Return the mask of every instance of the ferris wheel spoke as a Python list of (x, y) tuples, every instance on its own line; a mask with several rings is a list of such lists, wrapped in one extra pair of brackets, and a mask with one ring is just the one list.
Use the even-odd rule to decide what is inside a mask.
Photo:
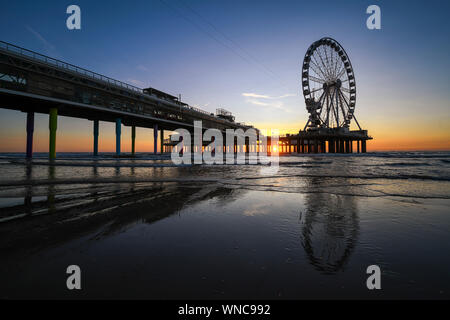
[(322, 84), (326, 82), (326, 81), (320, 78), (315, 77), (313, 76), (309, 76), (309, 80), (314, 82)]
[(350, 105), (346, 96), (340, 91), (339, 93), (342, 99), (346, 105), (348, 110), (350, 110)]
[(337, 107), (337, 105), (336, 107), (333, 100), (335, 96), (335, 92), (334, 90), (333, 95), (331, 98), (331, 104), (333, 112), (333, 116), (334, 115), (337, 126), (339, 126), (339, 113)]
[(342, 62), (337, 52), (334, 49), (334, 54), (336, 58), (336, 61), (334, 67), (334, 73), (333, 73), (335, 78), (337, 78), (337, 73), (338, 69), (342, 63)]
[[(347, 106), (347, 118), (349, 122), (353, 116), (353, 111), (350, 107), (342, 93), (341, 91), (341, 96), (345, 102), (345, 103)], [(352, 116), (349, 116), (350, 115)]]
[[(343, 123), (345, 126), (349, 126), (347, 125), (349, 109), (347, 107), (347, 114), (345, 111), (344, 106), (341, 101), (340, 105), (343, 115), (343, 121), (344, 119)], [(339, 100), (341, 100), (340, 96), (338, 94)]]
[[(315, 60), (315, 59), (312, 55), (311, 57), (310, 63), (310, 67), (316, 74), (316, 75), (320, 76), (324, 76), (324, 75), (320, 67)], [(318, 70), (320, 71), (317, 71)]]
[(335, 75), (335, 70), (336, 60), (335, 51), (333, 50), (332, 49), (330, 54), (331, 62), (330, 66), (331, 70), (331, 73), (334, 79)]
[(329, 66), (330, 70), (330, 73), (333, 78), (335, 77), (334, 71), (335, 59), (336, 58), (334, 54), (334, 50), (330, 48), (329, 52), (330, 62)]
[(341, 94), (343, 93), (341, 91), (340, 94), (343, 100), (347, 106), (348, 108), (349, 106), (349, 104), (347, 98), (346, 99), (345, 95)]
[(324, 76), (322, 77), (325, 79), (327, 79), (327, 75), (325, 73), (318, 64), (314, 56), (311, 57), (311, 62), (320, 72), (321, 73), (317, 72), (314, 68), (312, 68), (314, 72), (318, 75)]
[[(337, 90), (337, 88), (335, 88), (335, 99), (336, 105), (335, 110), (336, 108), (336, 114), (338, 115), (338, 119), (340, 118), (339, 115), (339, 104), (338, 95), (336, 94)], [(338, 122), (337, 126), (340, 127), (341, 125), (339, 120), (337, 120), (337, 124)]]
[(326, 92), (325, 89), (324, 91), (319, 98), (318, 102), (320, 103), (324, 96), (325, 96)]
[(316, 89), (315, 89), (311, 91), (310, 92), (310, 93), (314, 93), (318, 91), (323, 90), (323, 88), (321, 87)]
[(321, 115), (323, 111), (323, 105), (322, 100), (326, 93), (326, 91), (324, 91), (320, 97), (318, 101), (318, 102), (320, 105), (320, 109), (318, 113), (319, 119), (323, 124), (323, 121)]
[(346, 70), (345, 67), (346, 66), (342, 64), (342, 69), (341, 69), (336, 77), (338, 79), (342, 76), (343, 76)]
[(342, 94), (342, 92), (340, 92), (340, 96), (345, 105), (347, 110), (348, 110), (348, 111), (347, 115), (349, 113), (353, 114), (353, 111), (352, 111), (348, 102), (345, 96), (345, 95)]
[(323, 58), (320, 51), (321, 50), (317, 50), (317, 52), (319, 56), (321, 62), (326, 72), (326, 73), (329, 80), (330, 76), (328, 73), (328, 70), (323, 60)]
[(339, 59), (337, 65), (336, 63), (335, 78), (337, 79), (341, 77), (339, 75), (342, 70), (343, 70), (344, 66), (344, 65), (341, 59)]
[(350, 106), (347, 98), (342, 92), (339, 92), (339, 93), (346, 105), (349, 110), (350, 110)]
[(324, 46), (324, 54), (326, 59), (328, 72), (331, 78), (333, 78), (332, 67), (331, 52), (329, 52), (329, 48), (330, 49), (328, 46)]
[(327, 46), (322, 46), (322, 50), (325, 57), (326, 62), (327, 72), (330, 77), (332, 77), (332, 75), (330, 71), (331, 71), (330, 69), (330, 65), (331, 65), (328, 57), (327, 50)]
[(326, 123), (327, 127), (329, 126), (330, 118), (329, 118), (331, 107), (329, 101), (329, 93), (327, 93), (327, 104), (326, 113), (327, 111), (326, 118)]

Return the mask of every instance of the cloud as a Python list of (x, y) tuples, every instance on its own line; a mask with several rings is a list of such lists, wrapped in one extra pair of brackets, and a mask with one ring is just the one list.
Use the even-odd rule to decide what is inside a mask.
[(283, 103), (278, 101), (272, 102), (265, 102), (254, 99), (247, 99), (246, 102), (256, 105), (266, 107), (270, 107), (288, 112), (290, 112), (290, 110), (285, 108), (283, 105)]
[(143, 65), (138, 65), (136, 68), (141, 71), (149, 71), (149, 69)]
[(248, 97), (254, 98), (269, 99), (281, 99), (289, 97), (292, 97), (296, 95), (294, 94), (287, 94), (279, 96), (272, 96), (259, 94), (253, 93), (242, 93), (243, 96)]
[(293, 94), (286, 94), (279, 96), (271, 96), (262, 94), (250, 93), (242, 93), (242, 96), (247, 97), (246, 102), (249, 103), (259, 106), (273, 108), (284, 111), (285, 112), (291, 112), (291, 110), (285, 107), (282, 101), (273, 101), (283, 99), (289, 97), (296, 96)]
[(29, 26), (27, 24), (26, 28), (29, 32), (33, 34), (36, 39), (43, 45), (45, 53), (50, 56), (60, 58), (59, 54), (56, 51), (56, 50), (55, 46), (48, 41), (38, 32)]
[(270, 106), (275, 104), (272, 104), (268, 103), (253, 99), (247, 99), (246, 101), (255, 105), (264, 106)]
[(142, 81), (135, 79), (127, 79), (127, 81), (136, 86), (145, 87), (146, 87), (146, 84)]

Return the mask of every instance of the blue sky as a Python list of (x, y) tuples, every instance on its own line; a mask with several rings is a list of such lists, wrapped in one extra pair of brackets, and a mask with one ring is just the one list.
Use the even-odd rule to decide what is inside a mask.
[[(450, 1), (290, 1), (148, 0), (144, 1), (13, 1), (2, 4), (0, 24), (0, 39), (92, 70), (141, 87), (151, 86), (176, 95), (180, 93), (185, 102), (212, 112), (218, 107), (223, 107), (233, 112), (238, 120), (266, 128), (270, 126), (293, 132), (303, 129), (307, 116), (300, 88), (300, 67), (305, 52), (311, 43), (326, 35), (334, 38), (342, 44), (349, 55), (355, 70), (357, 86), (357, 105), (355, 114), (361, 124), (377, 137), (388, 138), (401, 129), (406, 139), (413, 127), (421, 126), (425, 130), (435, 130), (433, 137), (449, 142), (449, 73)], [(82, 30), (73, 31), (66, 29), (66, 7), (71, 4), (80, 5), (82, 15)], [(366, 8), (372, 4), (380, 5), (382, 16), (382, 30), (367, 30), (366, 25)], [(0, 110), (2, 130), (23, 126), (24, 115), (16, 112)], [(81, 126), (91, 129), (91, 124), (81, 120), (61, 119), (63, 127), (70, 131)], [(44, 120), (36, 125), (47, 126)]]

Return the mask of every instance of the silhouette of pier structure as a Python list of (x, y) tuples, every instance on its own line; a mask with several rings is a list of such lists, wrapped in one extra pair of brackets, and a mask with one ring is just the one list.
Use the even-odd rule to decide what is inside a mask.
[(285, 136), (279, 138), (279, 152), (282, 153), (366, 153), (367, 149), (367, 140), (373, 139), (368, 135), (367, 130), (353, 130), (351, 131), (335, 130), (301, 131), (297, 134), (288, 134)]
[(234, 118), (214, 114), (189, 105), (181, 101), (177, 97), (153, 88), (142, 89), (88, 70), (14, 45), (0, 40), (0, 108), (17, 110), (28, 113), (26, 127), (27, 137), (26, 156), (32, 158), (33, 147), (34, 113), (49, 114), (49, 159), (56, 159), (56, 136), (58, 115), (87, 119), (93, 121), (93, 154), (98, 156), (99, 121), (115, 122), (116, 146), (116, 155), (121, 155), (121, 125), (132, 126), (132, 155), (135, 151), (136, 127), (152, 128), (154, 133), (154, 153), (157, 153), (158, 137), (159, 132), (161, 151), (164, 151), (164, 130), (172, 131), (181, 128), (193, 131), (194, 121), (201, 121), (204, 129), (212, 128), (224, 131), (228, 129), (241, 129), (246, 130), (253, 127), (242, 123), (235, 122)]

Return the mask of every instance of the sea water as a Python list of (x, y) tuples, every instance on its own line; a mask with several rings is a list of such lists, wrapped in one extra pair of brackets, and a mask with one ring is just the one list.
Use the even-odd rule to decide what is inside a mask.
[[(450, 299), (450, 152), (389, 152), (387, 153), (294, 155), (280, 157), (278, 168), (262, 165), (173, 165), (169, 156), (139, 154), (133, 159), (118, 159), (109, 153), (95, 158), (88, 154), (58, 154), (55, 163), (48, 162), (45, 154), (36, 154), (32, 162), (27, 162), (22, 154), (0, 154), (0, 298), (151, 298), (155, 299), (234, 298), (278, 298), (285, 299), (348, 298), (387, 299), (421, 298)], [(82, 271), (82, 290), (75, 294), (66, 287), (66, 267), (76, 264)], [(381, 272), (381, 290), (368, 290), (366, 269), (371, 265), (379, 265)]]

